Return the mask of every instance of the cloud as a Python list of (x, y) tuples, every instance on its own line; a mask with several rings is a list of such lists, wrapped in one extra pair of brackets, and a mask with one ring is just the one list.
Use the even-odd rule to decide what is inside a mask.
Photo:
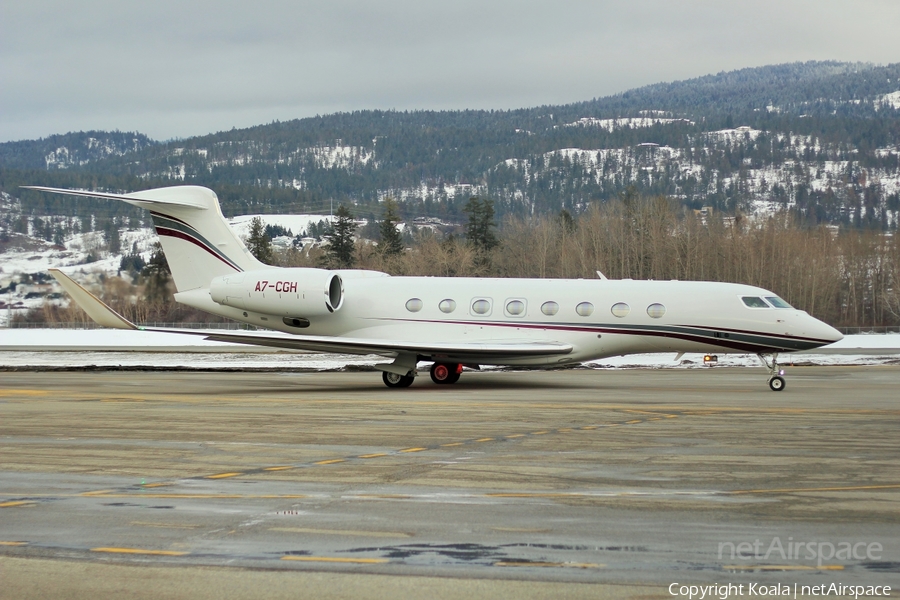
[(815, 59), (858, 60), (886, 63), (899, 60), (892, 25), (900, 21), (900, 5), (893, 0), (859, 0), (852, 5), (826, 0), (759, 0), (742, 4), (692, 0), (682, 2), (570, 0), (554, 2), (385, 0), (377, 4), (360, 0), (310, 1), (263, 0), (254, 2), (85, 0), (79, 3), (52, 0), (4, 4), (0, 14), (0, 140), (31, 138), (83, 128), (137, 130), (162, 139), (344, 110), (375, 108), (417, 109), (508, 108), (580, 101), (646, 84), (750, 66)]

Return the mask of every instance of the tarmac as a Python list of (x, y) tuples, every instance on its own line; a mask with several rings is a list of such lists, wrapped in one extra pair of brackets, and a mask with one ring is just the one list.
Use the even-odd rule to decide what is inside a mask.
[(435, 386), (425, 372), (410, 389), (384, 388), (378, 373), (204, 372), (4, 372), (0, 382), (0, 598), (315, 598), (479, 597), (502, 598), (687, 598), (690, 585), (739, 584), (745, 597), (753, 584), (792, 598), (793, 586), (843, 584), (900, 587), (900, 457), (898, 446), (900, 367), (809, 367), (788, 368), (786, 391), (770, 392), (764, 368), (512, 371), (466, 372), (456, 385)]

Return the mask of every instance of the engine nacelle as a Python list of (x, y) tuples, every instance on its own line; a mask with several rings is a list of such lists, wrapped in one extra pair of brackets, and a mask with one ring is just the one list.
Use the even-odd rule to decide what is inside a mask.
[(239, 309), (303, 320), (307, 320), (311, 317), (325, 316), (339, 310), (343, 302), (343, 282), (338, 274), (327, 270), (311, 268), (275, 268), (243, 272), (213, 278), (210, 284), (210, 295), (213, 301), (219, 304)]

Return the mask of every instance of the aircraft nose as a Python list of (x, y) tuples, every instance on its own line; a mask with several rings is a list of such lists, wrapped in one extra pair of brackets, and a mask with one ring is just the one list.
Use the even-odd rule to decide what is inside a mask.
[(833, 327), (817, 319), (814, 319), (815, 323), (813, 328), (813, 337), (818, 338), (826, 342), (822, 345), (826, 345), (837, 342), (843, 339), (843, 334)]

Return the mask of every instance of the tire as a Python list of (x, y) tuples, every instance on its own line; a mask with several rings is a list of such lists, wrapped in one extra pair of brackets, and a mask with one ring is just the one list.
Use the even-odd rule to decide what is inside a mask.
[(458, 364), (434, 363), (431, 367), (431, 380), (437, 384), (456, 383), (459, 379), (459, 373), (461, 370)]
[(437, 384), (452, 384), (458, 381), (461, 369), (459, 364), (434, 363), (431, 368), (430, 373), (431, 379)]
[(780, 392), (786, 387), (786, 383), (783, 377), (779, 376), (775, 376), (769, 380), (769, 386), (772, 391)]
[(414, 377), (399, 375), (395, 373), (390, 373), (386, 371), (383, 374), (383, 381), (386, 386), (390, 388), (405, 388), (410, 386), (414, 382)]

